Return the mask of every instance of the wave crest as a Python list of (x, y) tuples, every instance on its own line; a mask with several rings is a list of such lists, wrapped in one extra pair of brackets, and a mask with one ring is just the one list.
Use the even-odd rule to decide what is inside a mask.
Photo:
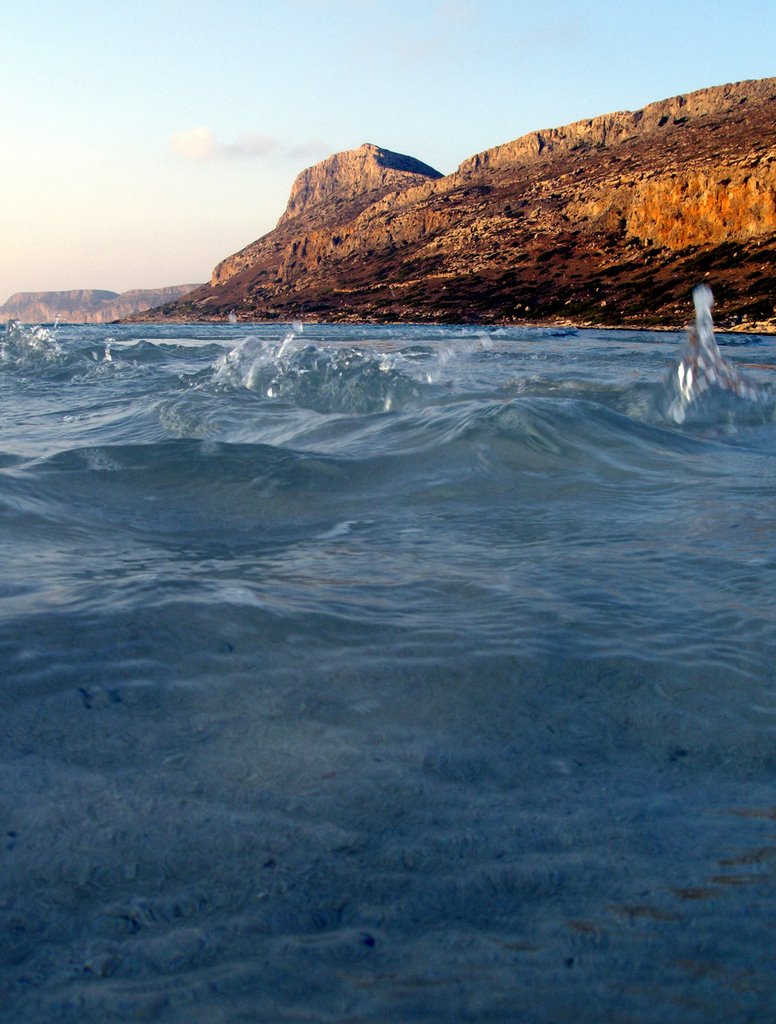
[(339, 347), (308, 344), (303, 341), (301, 328), (295, 328), (279, 344), (249, 337), (214, 364), (214, 379), (217, 384), (247, 389), (271, 400), (280, 400), (322, 413), (379, 413), (406, 406), (420, 399), (424, 389), (422, 382), (398, 366), (403, 357), (398, 353), (379, 354), (356, 346)]

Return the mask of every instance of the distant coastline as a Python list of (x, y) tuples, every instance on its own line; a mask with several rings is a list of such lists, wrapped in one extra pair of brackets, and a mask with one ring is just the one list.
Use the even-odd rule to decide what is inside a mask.
[(119, 320), (181, 298), (200, 286), (194, 283), (153, 289), (139, 289), (118, 293), (106, 290), (90, 289), (15, 293), (0, 308), (0, 321), (15, 320), (24, 323), (107, 323)]

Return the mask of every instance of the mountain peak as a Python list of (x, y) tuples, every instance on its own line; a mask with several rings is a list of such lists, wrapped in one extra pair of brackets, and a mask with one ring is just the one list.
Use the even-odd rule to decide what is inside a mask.
[(334, 200), (365, 207), (388, 193), (402, 190), (443, 176), (440, 172), (413, 157), (391, 151), (370, 143), (364, 143), (356, 149), (337, 153), (300, 173), (294, 182), (286, 210), (280, 219), (279, 226), (303, 213), (314, 210)]

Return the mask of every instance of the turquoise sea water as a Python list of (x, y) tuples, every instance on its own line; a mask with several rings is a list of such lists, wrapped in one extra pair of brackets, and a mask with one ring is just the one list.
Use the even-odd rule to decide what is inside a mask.
[(9, 1022), (397, 1022), (762, 1022), (773, 1020), (776, 844), (776, 503), (776, 338), (720, 337), (721, 357), (701, 316), (698, 341), (686, 349), (682, 334), (421, 327), (191, 325), (19, 327), (0, 329), (0, 840), (0, 999)]

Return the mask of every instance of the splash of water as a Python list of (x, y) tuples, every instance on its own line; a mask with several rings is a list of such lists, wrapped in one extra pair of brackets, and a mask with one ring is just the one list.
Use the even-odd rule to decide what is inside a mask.
[(214, 364), (214, 379), (218, 384), (241, 387), (256, 391), (262, 390), (270, 397), (274, 397), (271, 378), (291, 356), (298, 352), (302, 346), (299, 341), (302, 331), (293, 324), (280, 343), (269, 342), (252, 337), (247, 337)]
[(758, 400), (761, 396), (760, 388), (745, 379), (733, 365), (721, 355), (715, 339), (711, 309), (713, 305), (713, 293), (707, 285), (699, 285), (692, 291), (696, 316), (694, 325), (689, 328), (687, 339), (679, 362), (672, 372), (674, 395), (668, 409), (668, 417), (678, 424), (684, 423), (689, 407), (707, 392), (713, 389), (732, 394), (745, 400)]
[(42, 326), (26, 326), (15, 320), (10, 320), (7, 324), (4, 336), (0, 336), (0, 365), (14, 368), (27, 369), (52, 363), (62, 357), (62, 349), (56, 336), (56, 326), (53, 330)]

